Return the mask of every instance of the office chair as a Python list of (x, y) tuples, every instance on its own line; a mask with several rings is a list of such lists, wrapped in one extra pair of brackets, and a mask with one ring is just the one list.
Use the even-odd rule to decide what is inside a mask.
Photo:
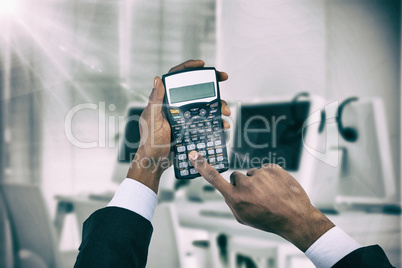
[(0, 267), (9, 268), (14, 267), (13, 258), (13, 246), (11, 236), (11, 229), (9, 220), (5, 205), (4, 204), (4, 199), (0, 191)]
[(2, 184), (0, 189), (5, 201), (7, 212), (9, 216), (11, 224), (13, 245), (14, 245), (14, 259), (17, 267), (26, 268), (43, 268), (41, 267), (53, 268), (72, 267), (75, 261), (78, 251), (60, 252), (58, 249), (58, 243), (53, 225), (48, 214), (45, 202), (39, 188), (31, 185), (6, 184)]

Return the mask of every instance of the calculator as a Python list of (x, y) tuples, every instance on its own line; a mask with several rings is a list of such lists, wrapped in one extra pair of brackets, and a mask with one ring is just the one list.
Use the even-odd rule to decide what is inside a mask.
[(189, 152), (195, 150), (208, 161), (209, 164), (219, 172), (223, 172), (228, 170), (228, 162), (225, 138), (224, 134), (223, 123), (221, 116), (221, 102), (217, 74), (215, 68), (211, 67), (204, 67), (202, 68), (193, 68), (170, 73), (163, 75), (162, 79), (165, 87), (165, 110), (166, 117), (171, 126), (171, 130), (174, 172), (177, 179), (189, 179), (201, 176), (198, 172), (192, 165), (188, 157)]

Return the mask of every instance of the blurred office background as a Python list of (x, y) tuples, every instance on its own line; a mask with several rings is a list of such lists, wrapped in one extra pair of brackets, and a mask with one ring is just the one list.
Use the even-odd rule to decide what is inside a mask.
[[(63, 253), (70, 252), (70, 263), (81, 240), (81, 223), (89, 212), (105, 205), (123, 177), (128, 164), (117, 161), (125, 124), (119, 124), (119, 116), (126, 116), (130, 109), (144, 107), (153, 84), (153, 76), (165, 74), (171, 67), (188, 59), (203, 59), (207, 65), (228, 72), (230, 79), (221, 85), (221, 96), (237, 109), (239, 101), (253, 105), (266, 104), (280, 99), (289, 101), (302, 91), (306, 100), (312, 102), (314, 97), (319, 97), (321, 108), (354, 96), (360, 98), (343, 112), (345, 125), (358, 128), (360, 143), (346, 142), (339, 136), (340, 147), (344, 149), (340, 159), (349, 163), (350, 175), (372, 190), (369, 194), (357, 185), (343, 184), (342, 170), (315, 163), (315, 172), (293, 174), (310, 174), (308, 193), (319, 198), (319, 192), (331, 193), (335, 198), (324, 201), (323, 210), (363, 245), (378, 243), (384, 248), (394, 265), (401, 268), (400, 243), (401, 134), (401, 5), (399, 0), (271, 0), (267, 1), (223, 0), (115, 0), (42, 0), (38, 1), (9, 0), (0, 2), (0, 150), (1, 191), (0, 200), (0, 267), (10, 267), (21, 259), (53, 267), (58, 263), (66, 265), (68, 261), (61, 261)], [(171, 221), (170, 227), (164, 226), (154, 234), (156, 241), (173, 241), (169, 244), (155, 241), (151, 248), (170, 248), (167, 267), (263, 267), (263, 263), (285, 267), (312, 267), (311, 263), (299, 252), (275, 236), (263, 235), (241, 226), (222, 209), (214, 212), (206, 210), (212, 202), (217, 208), (225, 202), (199, 178), (185, 185), (178, 185), (172, 176), (167, 175), (160, 194), (160, 214), (155, 216), (155, 221)], [(71, 132), (75, 138), (91, 148), (80, 148), (72, 144), (66, 124), (74, 106), (93, 104), (76, 113), (71, 121)], [(190, 221), (195, 210), (206, 217), (197, 224)], [(38, 211), (38, 215), (28, 216), (17, 215), (17, 211)], [(376, 174), (375, 178), (365, 182), (364, 177)], [(28, 229), (37, 233), (36, 239), (29, 234)], [(37, 247), (21, 248), (36, 243)], [(158, 267), (151, 259), (150, 267)], [(320, 110), (309, 110), (310, 115)]]

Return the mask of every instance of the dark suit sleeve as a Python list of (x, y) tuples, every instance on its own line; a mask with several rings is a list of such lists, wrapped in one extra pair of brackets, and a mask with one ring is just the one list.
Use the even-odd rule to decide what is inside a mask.
[(332, 267), (334, 268), (375, 268), (388, 268), (393, 267), (389, 261), (387, 257), (382, 248), (377, 245), (372, 246), (363, 247), (356, 250), (352, 252), (343, 258)]
[(145, 267), (147, 259), (148, 249), (153, 229), (150, 221), (131, 211), (122, 208), (114, 207), (106, 207), (95, 212), (84, 222), (83, 231), (82, 242), (79, 248), (79, 253), (74, 267), (78, 268), (85, 267), (120, 267)]

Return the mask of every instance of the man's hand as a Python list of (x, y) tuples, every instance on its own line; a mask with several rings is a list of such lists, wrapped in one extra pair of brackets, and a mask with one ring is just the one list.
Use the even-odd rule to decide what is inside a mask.
[[(171, 128), (163, 112), (163, 102), (165, 89), (161, 78), (155, 76), (154, 83), (154, 87), (151, 93), (147, 107), (144, 110), (139, 121), (141, 138), (140, 145), (128, 171), (127, 178), (132, 178), (144, 184), (157, 193), (159, 184), (159, 179), (164, 170), (171, 166), (172, 160), (170, 151), (171, 135)], [(170, 72), (186, 69), (188, 68), (203, 67), (205, 63), (201, 60), (189, 60), (170, 69)], [(230, 110), (226, 102), (222, 99), (222, 115), (230, 116)], [(228, 79), (228, 75), (223, 72), (218, 72), (219, 81), (224, 81)], [(225, 130), (230, 127), (229, 123), (224, 121)]]
[(306, 193), (299, 183), (287, 172), (279, 166), (274, 164), (265, 164), (259, 169), (252, 169), (248, 170), (247, 175), (237, 172), (233, 172), (230, 177), (231, 183), (229, 183), (213, 168), (209, 165), (205, 159), (193, 150), (188, 156), (193, 165), (205, 179), (213, 185), (224, 197), (226, 202), (236, 218), (238, 222), (261, 230), (278, 234), (292, 243), (304, 252), (322, 235), (335, 225), (328, 218), (312, 205)]

